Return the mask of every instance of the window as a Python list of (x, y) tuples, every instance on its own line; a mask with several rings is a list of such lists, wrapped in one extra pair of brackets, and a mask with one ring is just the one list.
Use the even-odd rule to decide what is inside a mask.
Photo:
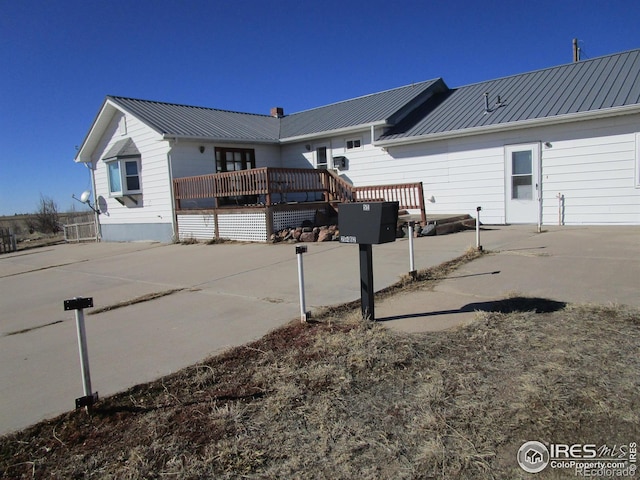
[(316, 148), (316, 169), (328, 169), (328, 163), (327, 146), (321, 146)]
[(140, 158), (134, 159), (119, 159), (111, 161), (107, 163), (108, 174), (109, 192), (112, 197), (141, 193), (140, 170)]
[(246, 170), (255, 168), (255, 151), (251, 149), (227, 148), (219, 147), (215, 147), (216, 165), (216, 171), (219, 173), (233, 171)]
[(532, 152), (529, 150), (523, 151), (512, 152), (512, 199), (520, 199), (529, 200), (533, 199), (533, 187), (532, 158)]
[(357, 138), (359, 139), (351, 139), (346, 141), (346, 149), (348, 150), (361, 148), (361, 139)]

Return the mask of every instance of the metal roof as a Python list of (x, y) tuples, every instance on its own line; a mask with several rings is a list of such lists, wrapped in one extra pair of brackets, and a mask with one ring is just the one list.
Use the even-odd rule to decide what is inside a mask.
[(127, 139), (120, 140), (115, 143), (103, 157), (103, 159), (119, 158), (132, 157), (140, 156), (140, 153), (136, 146), (134, 142), (131, 138), (125, 138)]
[(279, 119), (270, 116), (227, 111), (201, 107), (174, 104), (112, 96), (106, 98), (129, 112), (166, 137), (191, 138), (200, 138), (235, 141), (260, 142), (278, 142), (280, 125)]
[(255, 142), (271, 142), (343, 129), (374, 124), (393, 124), (435, 93), (446, 91), (447, 87), (441, 79), (434, 79), (414, 84), (356, 98), (278, 118), (269, 116), (245, 113), (113, 96), (107, 96), (107, 100), (129, 112), (166, 137), (201, 138), (220, 140)]
[[(508, 125), (529, 120), (550, 119), (567, 115), (601, 111), (640, 104), (640, 49), (617, 54), (474, 84), (439, 94), (424, 105), (409, 118), (393, 127), (377, 140), (382, 142), (455, 132), (484, 127)], [(485, 110), (485, 93), (489, 94), (489, 109)]]
[[(501, 128), (517, 128), (541, 121), (554, 121), (617, 112), (619, 108), (630, 110), (640, 107), (640, 49), (451, 89), (439, 78), (360, 97), (296, 113), (280, 118), (270, 116), (112, 96), (107, 97), (75, 160), (89, 162), (91, 149), (98, 143), (97, 131), (106, 126), (108, 108), (119, 108), (132, 114), (167, 138), (187, 138), (249, 143), (278, 143), (331, 134), (372, 125), (384, 125), (390, 127), (375, 143), (380, 145), (400, 143), (467, 134)], [(488, 93), (489, 108), (485, 108), (485, 93)]]
[(293, 114), (281, 118), (281, 140), (366, 125), (386, 123), (392, 124), (399, 120), (408, 112), (427, 99), (431, 94), (448, 90), (442, 79), (434, 79), (356, 98)]

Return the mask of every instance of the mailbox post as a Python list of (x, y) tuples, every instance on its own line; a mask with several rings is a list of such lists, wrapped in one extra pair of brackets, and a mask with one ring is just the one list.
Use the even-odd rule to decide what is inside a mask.
[(340, 242), (358, 244), (359, 248), (361, 299), (362, 317), (375, 321), (374, 300), (372, 244), (395, 242), (398, 217), (399, 202), (368, 202), (366, 203), (344, 203), (339, 205), (339, 220)]

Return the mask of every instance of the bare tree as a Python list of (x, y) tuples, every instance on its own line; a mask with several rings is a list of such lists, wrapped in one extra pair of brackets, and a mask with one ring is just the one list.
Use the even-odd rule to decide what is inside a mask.
[(55, 233), (60, 230), (59, 223), (58, 207), (53, 199), (41, 194), (37, 212), (35, 214), (35, 228), (42, 233)]

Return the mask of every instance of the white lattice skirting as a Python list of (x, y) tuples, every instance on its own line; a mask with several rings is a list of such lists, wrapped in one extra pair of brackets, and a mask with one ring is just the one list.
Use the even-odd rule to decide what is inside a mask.
[(194, 239), (197, 240), (212, 240), (215, 236), (215, 223), (213, 215), (205, 215), (200, 214), (196, 215), (177, 215), (178, 225), (178, 232), (179, 240), (182, 241)]
[(316, 209), (311, 210), (288, 211), (274, 212), (273, 217), (273, 227), (275, 232), (279, 231), (286, 228), (294, 228), (300, 226), (306, 220), (313, 222), (315, 219)]
[[(218, 237), (237, 241), (268, 242), (271, 232), (267, 232), (267, 215), (265, 211), (252, 213), (240, 213), (218, 214)], [(207, 241), (216, 237), (214, 214), (177, 214), (179, 240), (184, 241), (193, 239)], [(314, 221), (316, 209), (273, 212), (273, 228), (276, 232), (286, 228), (292, 228), (300, 226), (305, 221)]]
[(268, 238), (266, 223), (266, 212), (260, 212), (258, 213), (246, 213), (226, 214), (218, 216), (219, 237), (222, 238), (240, 241), (262, 242), (266, 242)]

